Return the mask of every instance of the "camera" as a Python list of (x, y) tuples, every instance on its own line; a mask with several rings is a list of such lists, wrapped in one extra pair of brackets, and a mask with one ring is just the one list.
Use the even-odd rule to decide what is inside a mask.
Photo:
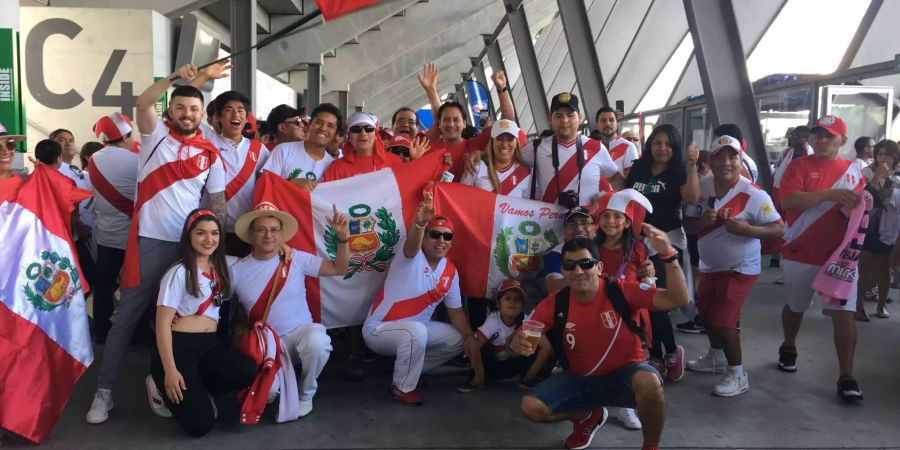
[(580, 200), (578, 192), (571, 190), (566, 190), (559, 194), (557, 203), (564, 207), (568, 209), (572, 209), (580, 204)]

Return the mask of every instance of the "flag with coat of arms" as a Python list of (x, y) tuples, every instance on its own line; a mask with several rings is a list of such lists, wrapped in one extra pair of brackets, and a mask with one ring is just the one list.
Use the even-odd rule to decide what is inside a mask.
[(408, 163), (345, 179), (321, 183), (310, 193), (273, 174), (266, 172), (257, 180), (254, 195), (254, 204), (269, 202), (277, 208), (294, 216), (299, 221), (299, 231), (288, 243), (291, 247), (329, 259), (336, 258), (337, 236), (324, 219), (333, 215), (332, 204), (349, 219), (351, 259), (348, 273), (342, 277), (306, 278), (307, 299), (313, 319), (329, 328), (362, 324), (378, 292), (384, 283), (389, 265), (395, 255), (402, 250), (408, 227), (412, 223), (416, 207), (423, 197), (423, 190), (432, 182), (438, 180), (447, 168), (443, 163), (442, 154), (434, 152)]
[(454, 224), (454, 238), (448, 257), (458, 269), (460, 278), (460, 289), (464, 295), (479, 298), (493, 298), (500, 283), (507, 278), (524, 281), (527, 286), (534, 286), (540, 279), (544, 253), (560, 244), (563, 240), (562, 230), (566, 209), (559, 205), (515, 197), (505, 196), (470, 186), (451, 183), (439, 183), (435, 188), (435, 208), (437, 213), (446, 217)]
[(3, 257), (0, 261), (0, 426), (39, 444), (45, 438), (61, 414), (77, 381), (94, 359), (84, 296), (88, 288), (78, 265), (71, 235), (71, 213), (79, 202), (90, 197), (90, 192), (77, 188), (71, 180), (49, 166), (39, 165), (28, 180), (14, 187), (5, 180), (0, 185), (0, 234), (6, 243)]

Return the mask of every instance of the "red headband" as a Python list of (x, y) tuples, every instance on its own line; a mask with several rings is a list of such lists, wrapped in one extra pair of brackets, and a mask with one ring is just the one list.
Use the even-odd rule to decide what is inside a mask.
[(194, 213), (188, 218), (187, 225), (187, 229), (189, 230), (195, 221), (199, 218), (203, 216), (212, 216), (217, 218), (216, 214), (210, 210), (206, 209), (200, 209)]
[(428, 229), (436, 227), (445, 227), (453, 231), (453, 226), (449, 219), (442, 217), (438, 217), (432, 219), (428, 221), (425, 228)]

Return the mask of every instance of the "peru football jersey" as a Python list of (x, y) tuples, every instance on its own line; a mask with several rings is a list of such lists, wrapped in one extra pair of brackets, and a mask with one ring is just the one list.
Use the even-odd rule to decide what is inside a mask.
[(506, 360), (511, 356), (507, 348), (507, 342), (509, 338), (515, 331), (515, 325), (507, 325), (502, 321), (499, 311), (493, 311), (487, 317), (483, 325), (478, 328), (476, 332), (486, 341), (486, 345), (490, 346), (492, 352), (496, 355), (498, 360), (502, 361)]
[[(204, 136), (211, 136), (207, 139), (220, 150), (225, 175), (226, 197), (226, 231), (234, 233), (234, 225), (239, 217), (253, 208), (253, 192), (257, 175), (263, 167), (269, 157), (269, 151), (261, 143), (253, 145), (253, 140), (242, 137), (240, 143), (235, 143), (230, 139), (216, 133), (210, 128), (204, 126)], [(255, 150), (251, 153), (251, 144)]]
[(214, 288), (217, 282), (214, 275), (198, 270), (197, 277), (200, 295), (196, 297), (190, 294), (185, 288), (186, 268), (179, 262), (167, 271), (161, 280), (157, 302), (157, 306), (165, 306), (175, 309), (178, 316), (184, 317), (194, 315), (204, 316), (212, 319), (217, 322), (219, 318), (219, 307), (213, 303), (214, 293)]
[(303, 141), (282, 143), (275, 147), (263, 168), (287, 180), (298, 179), (308, 179), (312, 181), (319, 181), (327, 169), (335, 159), (326, 152), (321, 160), (316, 161), (307, 153)]
[(92, 171), (96, 171), (95, 180), (93, 187), (96, 230), (94, 237), (99, 245), (123, 250), (125, 249), (132, 218), (122, 210), (127, 210), (129, 206), (133, 209), (136, 193), (139, 155), (127, 149), (113, 146), (108, 146), (95, 153), (91, 159)]
[[(531, 177), (531, 172), (528, 167), (517, 163), (514, 163), (505, 170), (496, 172), (498, 180), (500, 184), (500, 190), (499, 194), (520, 198), (526, 198), (530, 195)], [(494, 188), (490, 181), (488, 165), (483, 161), (480, 161), (476, 175), (472, 175), (468, 173), (464, 174), (460, 182), (463, 184), (471, 185), (487, 191), (493, 191)]]
[(537, 199), (556, 204), (560, 192), (569, 190), (580, 192), (580, 204), (588, 204), (598, 197), (604, 182), (618, 173), (618, 168), (601, 142), (579, 134), (575, 139), (581, 139), (584, 155), (583, 167), (579, 177), (578, 172), (575, 140), (558, 143), (558, 174), (553, 165), (552, 150), (553, 137), (544, 138), (538, 147), (536, 161), (533, 141), (525, 146), (521, 152), (523, 163), (533, 168), (537, 166)]
[(734, 219), (758, 226), (781, 221), (781, 217), (776, 211), (769, 195), (759, 187), (746, 178), (740, 177), (728, 193), (721, 199), (716, 199), (715, 192), (714, 177), (708, 177), (700, 180), (700, 198), (697, 204), (687, 206), (685, 210), (686, 214), (693, 217), (699, 217), (712, 208), (716, 211), (718, 217), (715, 224), (701, 231), (699, 235), (698, 245), (700, 260), (699, 267), (701, 272), (735, 271), (747, 275), (758, 275), (761, 270), (760, 265), (761, 259), (760, 255), (761, 247), (759, 239), (729, 233), (724, 226), (727, 220)]
[(625, 178), (627, 171), (640, 156), (635, 145), (631, 142), (619, 136), (615, 136), (609, 143), (609, 153), (611, 158), (616, 165), (618, 171)]

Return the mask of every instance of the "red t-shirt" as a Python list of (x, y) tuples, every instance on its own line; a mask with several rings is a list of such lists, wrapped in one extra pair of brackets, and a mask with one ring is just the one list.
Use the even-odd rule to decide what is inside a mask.
[(473, 151), (485, 151), (487, 146), (491, 139), (489, 131), (484, 131), (476, 136), (468, 139), (464, 139), (461, 143), (453, 145), (448, 145), (438, 140), (433, 140), (430, 142), (431, 146), (431, 151), (438, 151), (442, 153), (450, 152), (452, 159), (452, 165), (450, 171), (455, 176), (454, 181), (459, 181), (465, 168), (465, 164), (464, 155)]
[[(596, 376), (607, 375), (629, 364), (644, 361), (644, 356), (640, 338), (628, 329), (605, 294), (605, 283), (601, 283), (597, 295), (589, 303), (582, 303), (570, 296), (566, 329), (563, 333), (563, 345), (566, 351), (571, 371), (577, 375)], [(636, 283), (617, 281), (633, 313), (633, 318), (637, 320), (641, 309), (650, 309), (657, 288)], [(530, 319), (543, 323), (545, 332), (553, 328), (556, 294), (551, 294), (537, 305)]]
[(332, 162), (328, 169), (323, 173), (322, 182), (334, 181), (362, 174), (370, 173), (385, 168), (402, 164), (402, 159), (396, 155), (392, 153), (385, 152), (382, 162), (377, 162), (374, 156), (355, 156), (352, 161), (345, 158), (338, 159)]
[[(784, 259), (814, 265), (823, 265), (842, 242), (847, 226), (847, 219), (840, 211), (840, 205), (835, 205), (815, 221), (802, 235), (783, 246)], [(840, 158), (833, 160), (824, 160), (811, 155), (793, 160), (783, 175), (779, 192), (780, 200), (796, 192), (817, 192), (831, 189), (840, 178), (845, 175), (853, 162)], [(783, 212), (789, 227), (793, 226), (804, 210), (790, 209)], [(860, 176), (855, 182), (854, 190), (858, 192), (865, 188), (865, 180)]]
[[(620, 279), (625, 281), (638, 283), (640, 280), (638, 276), (638, 269), (643, 261), (647, 260), (648, 256), (648, 252), (646, 246), (640, 242), (636, 242)], [(624, 255), (624, 246), (617, 249), (606, 249), (601, 245), (599, 251), (599, 258), (603, 265), (602, 271), (604, 275), (614, 276), (616, 275), (623, 261)]]

